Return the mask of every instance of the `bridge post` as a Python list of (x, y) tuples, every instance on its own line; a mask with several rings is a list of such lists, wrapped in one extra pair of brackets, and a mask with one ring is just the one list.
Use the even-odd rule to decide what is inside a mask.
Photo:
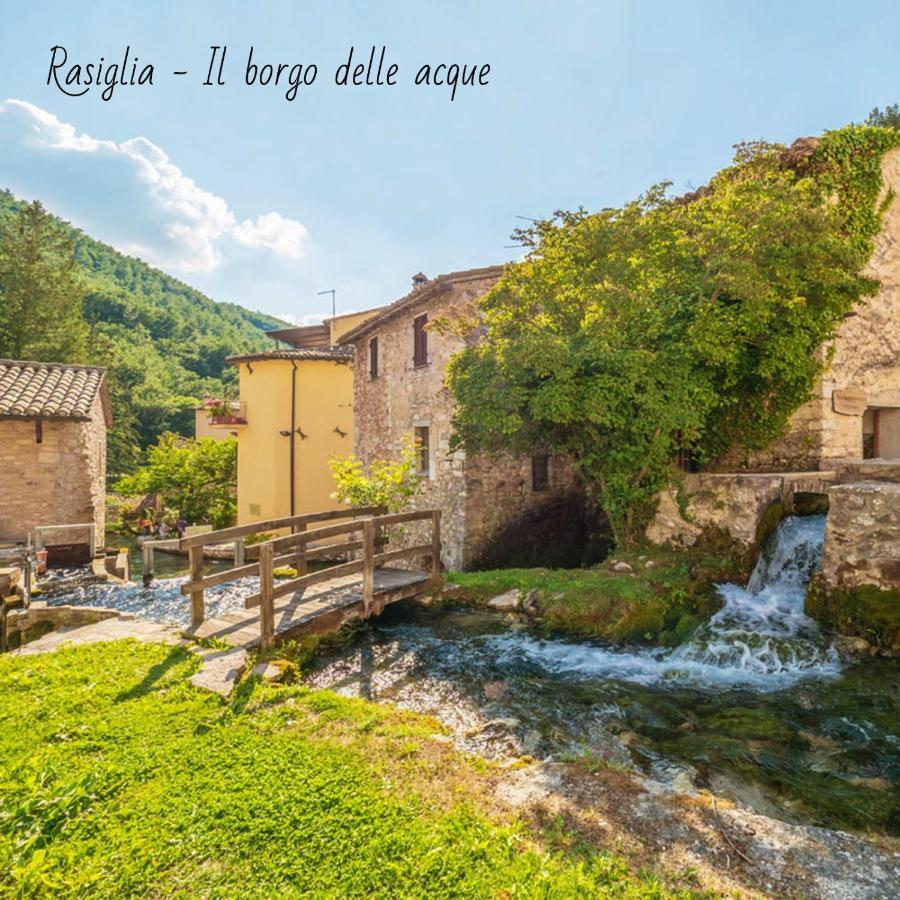
[(273, 645), (275, 629), (274, 616), (274, 549), (271, 543), (266, 542), (260, 545), (259, 564), (260, 586), (260, 624), (261, 634), (260, 645), (262, 650), (267, 650)]
[(432, 578), (439, 578), (441, 573), (441, 555), (442, 551), (440, 522), (441, 524), (441, 509), (436, 509), (432, 511)]
[(375, 525), (371, 517), (363, 520), (363, 546), (362, 550), (363, 572), (363, 582), (362, 593), (364, 618), (369, 616), (374, 606), (374, 566), (375, 544)]
[[(295, 566), (298, 577), (308, 574), (308, 562), (306, 556), (306, 552), (307, 548), (305, 544), (300, 544), (295, 560)], [(301, 533), (307, 530), (307, 523), (301, 523), (295, 528), (295, 533)]]
[(147, 545), (151, 542), (146, 542), (141, 546), (142, 564), (142, 575), (145, 580), (152, 577), (154, 573), (154, 552), (152, 546)]
[(192, 626), (199, 626), (205, 619), (204, 598), (204, 590), (202, 586), (198, 586), (203, 577), (203, 544), (197, 544), (189, 547), (189, 562), (192, 587), (190, 594), (191, 600), (191, 618)]

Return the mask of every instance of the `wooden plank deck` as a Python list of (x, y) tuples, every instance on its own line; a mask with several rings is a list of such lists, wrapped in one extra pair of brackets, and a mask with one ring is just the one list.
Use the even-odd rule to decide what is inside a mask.
[[(360, 614), (362, 607), (362, 581), (359, 575), (351, 575), (315, 585), (275, 603), (275, 642), (297, 638), (306, 634), (336, 631), (346, 622)], [(183, 636), (196, 639), (218, 639), (234, 647), (254, 648), (260, 644), (260, 606), (250, 609), (233, 611), (184, 629)], [(385, 605), (421, 594), (430, 577), (427, 572), (382, 568), (374, 571), (374, 595), (377, 603)]]

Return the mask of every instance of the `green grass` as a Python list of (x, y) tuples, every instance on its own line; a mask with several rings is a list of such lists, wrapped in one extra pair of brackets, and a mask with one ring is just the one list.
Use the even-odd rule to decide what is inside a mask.
[(440, 726), (427, 718), (299, 686), (271, 686), (247, 680), (229, 703), (193, 688), (187, 680), (198, 664), (197, 657), (184, 649), (122, 642), (65, 649), (37, 657), (0, 657), (0, 896), (230, 897), (498, 897), (671, 896), (653, 875), (631, 873), (621, 858), (586, 846), (556, 850), (552, 841), (488, 807), (494, 766), (459, 755), (434, 737)]
[[(712, 587), (714, 582), (728, 580), (737, 576), (743, 561), (710, 551), (676, 552), (653, 547), (641, 547), (630, 552), (615, 551), (609, 560), (590, 569), (511, 569), (449, 574), (446, 579), (463, 587), (462, 598), (478, 604), (515, 587), (523, 591), (539, 589), (540, 621), (547, 630), (603, 639), (648, 642), (674, 645), (685, 639), (699, 622), (719, 608), (720, 602)], [(613, 562), (625, 561), (632, 566), (633, 574), (619, 574), (612, 570)]]

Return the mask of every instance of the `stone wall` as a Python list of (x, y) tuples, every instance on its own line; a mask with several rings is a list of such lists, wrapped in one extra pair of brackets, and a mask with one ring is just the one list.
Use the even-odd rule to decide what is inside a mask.
[(671, 488), (660, 495), (657, 511), (646, 532), (648, 539), (655, 544), (682, 547), (692, 546), (706, 534), (716, 532), (727, 535), (741, 551), (753, 550), (784, 512), (790, 512), (795, 493), (825, 493), (835, 476), (833, 472), (807, 472), (803, 473), (774, 474), (740, 473), (725, 474), (705, 473), (685, 476), (680, 489)]
[(872, 585), (884, 590), (900, 590), (900, 484), (881, 481), (863, 481), (832, 486), (828, 491), (830, 505), (822, 561), (822, 573), (825, 584), (831, 588), (857, 588), (863, 585)]
[[(367, 465), (377, 459), (396, 458), (405, 440), (417, 426), (429, 427), (431, 449), (430, 474), (414, 504), (416, 508), (439, 507), (442, 511), (443, 562), (450, 569), (462, 568), (466, 520), (465, 454), (461, 451), (450, 452), (453, 401), (444, 383), (445, 369), (451, 355), (463, 347), (463, 341), (457, 337), (440, 335), (432, 330), (428, 335), (428, 365), (415, 367), (413, 363), (413, 318), (427, 311), (430, 320), (450, 312), (461, 304), (470, 303), (489, 289), (496, 278), (482, 278), (456, 284), (430, 298), (425, 304), (406, 309), (366, 333), (355, 343), (354, 398), (354, 445), (356, 455)], [(379, 340), (379, 376), (372, 379), (369, 370), (369, 340), (376, 335)], [(412, 528), (416, 540), (426, 532), (423, 524)]]
[(583, 495), (570, 465), (563, 458), (551, 457), (548, 461), (549, 484), (545, 490), (533, 491), (532, 462), (530, 457), (478, 454), (469, 456), (465, 462), (466, 494), (466, 530), (463, 549), (463, 568), (493, 568), (503, 566), (577, 566), (581, 564), (586, 529), (584, 519)]
[[(451, 279), (443, 289), (429, 293), (420, 305), (413, 304), (372, 328), (355, 341), (354, 402), (354, 453), (367, 465), (376, 459), (395, 458), (405, 439), (418, 425), (430, 428), (430, 474), (413, 506), (442, 509), (443, 565), (458, 570), (468, 566), (496, 531), (532, 508), (541, 506), (573, 487), (572, 471), (555, 460), (551, 466), (550, 491), (531, 491), (531, 460), (506, 457), (467, 457), (463, 451), (450, 451), (454, 402), (445, 382), (445, 370), (450, 357), (465, 346), (462, 338), (428, 331), (428, 365), (413, 366), (413, 319), (426, 312), (430, 320), (465, 309), (492, 286), (497, 276)], [(379, 374), (376, 379), (369, 376), (369, 339), (379, 337)], [(413, 541), (426, 537), (426, 525), (411, 527)]]
[[(865, 407), (900, 408), (900, 202), (895, 199), (886, 213), (882, 231), (878, 237), (865, 273), (881, 282), (877, 296), (865, 300), (840, 327), (833, 345), (834, 355), (826, 374), (816, 386), (813, 399), (795, 413), (784, 436), (764, 451), (750, 453), (738, 450), (719, 460), (715, 468), (720, 471), (761, 471), (815, 469), (822, 460), (862, 457), (862, 415)], [(900, 147), (887, 153), (883, 159), (882, 170), (884, 181), (882, 199), (890, 189), (900, 196), (900, 151)], [(852, 391), (859, 400), (857, 407), (840, 402), (841, 395)]]
[(864, 640), (872, 651), (900, 656), (900, 483), (885, 481), (856, 481), (833, 486), (828, 492), (830, 507), (827, 521), (821, 571), (814, 576), (807, 591), (806, 612), (828, 629)]
[[(92, 407), (90, 421), (44, 420), (42, 424), (42, 441), (37, 443), (34, 419), (0, 419), (0, 536), (22, 538), (35, 526), (95, 522), (98, 545), (102, 546), (105, 522), (106, 428), (101, 399), (99, 394)], [(87, 535), (73, 532), (60, 532), (57, 536), (48, 533), (45, 542), (49, 544), (87, 542)]]

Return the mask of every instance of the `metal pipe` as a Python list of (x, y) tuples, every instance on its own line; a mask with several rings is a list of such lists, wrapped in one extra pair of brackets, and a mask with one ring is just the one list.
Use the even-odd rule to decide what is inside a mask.
[(295, 450), (296, 428), (296, 382), (297, 366), (296, 362), (292, 359), (291, 412), (291, 422), (289, 440), (290, 464), (290, 515), (295, 516)]

